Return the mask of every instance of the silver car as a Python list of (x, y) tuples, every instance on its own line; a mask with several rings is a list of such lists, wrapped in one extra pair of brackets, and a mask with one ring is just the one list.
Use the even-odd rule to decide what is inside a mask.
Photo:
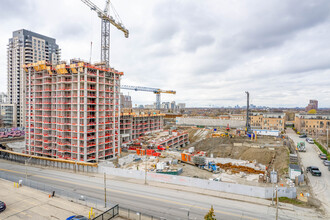
[(330, 161), (328, 160), (324, 160), (323, 163), (325, 166), (330, 166)]

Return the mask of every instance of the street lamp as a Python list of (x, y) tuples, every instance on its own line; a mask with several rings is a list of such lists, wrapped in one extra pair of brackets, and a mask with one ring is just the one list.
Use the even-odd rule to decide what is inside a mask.
[(146, 154), (145, 165), (145, 185), (147, 185), (147, 166), (148, 158)]

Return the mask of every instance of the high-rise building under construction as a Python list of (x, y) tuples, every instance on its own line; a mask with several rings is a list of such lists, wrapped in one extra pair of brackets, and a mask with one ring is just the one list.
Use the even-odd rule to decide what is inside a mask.
[(8, 89), (7, 87), (8, 96), (7, 101), (11, 104), (15, 104), (17, 107), (17, 116), (17, 127), (23, 127), (25, 122), (24, 117), (24, 78), (23, 65), (43, 60), (56, 64), (60, 59), (60, 51), (59, 47), (56, 43), (55, 39), (41, 35), (24, 29), (13, 31), (13, 37), (9, 39), (7, 54), (8, 58)]
[(120, 80), (123, 73), (115, 70), (89, 64), (84, 62), (76, 61), (71, 61), (70, 65), (63, 64), (55, 65), (48, 64), (44, 60), (37, 63), (25, 65), (24, 69), (26, 73), (26, 153), (40, 156), (89, 162), (97, 162), (100, 160), (113, 158), (120, 153), (119, 135), (120, 110), (119, 100), (120, 90)]

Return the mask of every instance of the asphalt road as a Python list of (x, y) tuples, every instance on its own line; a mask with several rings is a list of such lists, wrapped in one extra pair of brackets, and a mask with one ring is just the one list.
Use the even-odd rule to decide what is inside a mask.
[[(244, 202), (227, 199), (223, 199), (218, 197), (182, 191), (139, 184), (123, 181), (116, 177), (109, 177), (107, 180), (107, 198), (113, 203), (117, 203), (121, 206), (128, 207), (137, 211), (166, 219), (188, 219), (187, 215), (189, 210), (189, 219), (202, 219), (209, 209), (213, 205), (217, 219), (275, 219), (275, 208), (263, 205)], [(37, 182), (57, 187), (71, 192), (80, 193), (96, 198), (102, 201), (104, 198), (104, 180), (98, 177), (82, 175), (33, 167), (28, 167), (28, 178)], [(290, 208), (279, 208), (279, 219), (316, 219), (319, 215), (312, 210), (293, 206)], [(25, 179), (25, 166), (0, 160), (0, 173), (5, 173)]]
[(287, 134), (296, 144), (301, 141), (305, 141), (306, 147), (306, 152), (298, 152), (301, 159), (302, 164), (305, 170), (309, 166), (317, 166), (322, 173), (322, 177), (314, 176), (309, 173), (307, 174), (309, 179), (311, 183), (311, 187), (316, 197), (320, 200), (327, 211), (330, 215), (330, 172), (327, 167), (323, 164), (323, 160), (319, 159), (319, 152), (318, 147), (314, 144), (309, 144), (305, 139), (307, 138), (301, 138), (291, 129), (287, 129)]

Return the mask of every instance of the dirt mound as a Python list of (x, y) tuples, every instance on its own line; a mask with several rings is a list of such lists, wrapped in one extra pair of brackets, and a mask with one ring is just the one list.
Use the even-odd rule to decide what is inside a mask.
[(225, 171), (230, 170), (233, 174), (243, 172), (250, 174), (264, 174), (265, 172), (266, 171), (257, 170), (249, 167), (237, 165), (233, 165), (232, 163), (224, 163), (226, 164), (217, 163), (216, 165), (220, 167), (222, 169), (227, 170)]
[[(237, 136), (233, 138), (221, 137), (223, 138), (207, 138), (198, 142), (193, 143), (193, 144), (189, 146), (194, 146), (196, 151), (206, 151), (209, 157), (212, 153), (214, 157), (218, 157), (247, 160), (251, 161), (255, 160), (259, 163), (266, 165), (268, 167), (271, 163), (273, 168), (274, 168), (284, 174), (288, 166), (288, 152), (284, 146), (283, 146), (281, 141), (272, 137), (260, 137), (257, 141), (253, 141), (246, 137), (237, 137)], [(271, 148), (266, 147), (262, 148), (250, 147), (248, 145), (266, 146), (273, 145), (277, 145), (277, 147)], [(234, 143), (241, 145), (242, 146), (234, 146)]]
[(190, 143), (193, 143), (198, 142), (204, 139), (209, 137), (211, 132), (212, 131), (208, 129), (192, 128), (188, 128), (190, 129), (186, 129), (187, 134), (188, 132), (189, 138)]
[(249, 148), (242, 152), (242, 153), (240, 158), (243, 160), (257, 160), (257, 162), (268, 166), (268, 165), (272, 160), (274, 157), (276, 153), (275, 151), (272, 151), (265, 148), (261, 149), (255, 148)]

